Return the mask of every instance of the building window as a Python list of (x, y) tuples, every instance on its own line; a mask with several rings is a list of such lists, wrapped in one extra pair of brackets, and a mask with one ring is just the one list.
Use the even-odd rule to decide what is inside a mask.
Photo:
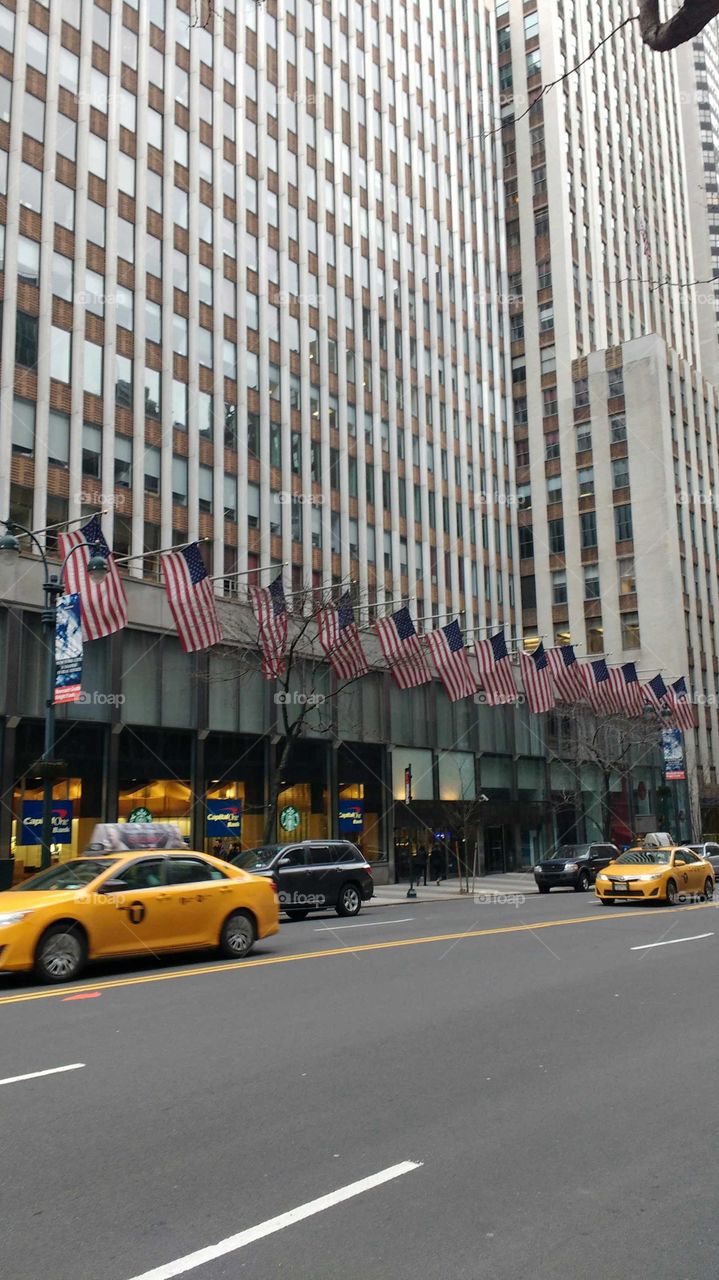
[(547, 504), (550, 505), (561, 503), (562, 499), (562, 481), (561, 476), (554, 476), (547, 479)]
[[(116, 486), (129, 488), (132, 480), (132, 439), (118, 434), (115, 438), (115, 460), (114, 477)], [(159, 450), (153, 450), (157, 454), (159, 459)], [(157, 474), (159, 478), (159, 460)]]
[(588, 565), (584, 567), (584, 596), (585, 600), (594, 600), (600, 598), (600, 582), (598, 565)]
[(628, 458), (620, 458), (612, 460), (612, 485), (614, 490), (629, 487), (629, 465)]
[(622, 650), (631, 650), (640, 648), (640, 635), (638, 613), (636, 612), (621, 614)]
[(581, 468), (578, 473), (578, 492), (580, 498), (593, 496), (595, 491), (594, 484), (594, 472), (592, 467)]
[(102, 447), (102, 432), (100, 427), (84, 422), (82, 438), (82, 471), (84, 475), (95, 478), (100, 478), (100, 471)]
[(582, 549), (587, 549), (597, 547), (596, 511), (583, 512), (580, 516), (581, 544)]
[(160, 469), (161, 453), (159, 448), (151, 447), (146, 447), (144, 451), (144, 482), (145, 492), (157, 494), (160, 489)]
[(592, 446), (591, 431), (591, 424), (588, 422), (578, 423), (576, 430), (576, 452), (583, 452), (590, 451)]
[(533, 558), (534, 554), (533, 537), (533, 527), (529, 525), (519, 527), (519, 551), (520, 559), (524, 560)]
[(633, 594), (636, 590), (636, 583), (634, 559), (631, 557), (618, 559), (619, 595)]
[(633, 530), (631, 506), (628, 504), (614, 507), (616, 540), (619, 541), (630, 541), (633, 537)]
[(556, 350), (554, 346), (541, 347), (540, 354), (540, 363), (542, 377), (546, 374), (556, 371)]
[(611, 443), (619, 443), (627, 440), (626, 423), (626, 419), (624, 414), (611, 416), (610, 421)]
[(199, 511), (207, 513), (211, 513), (213, 509), (213, 471), (211, 467), (205, 466), (199, 466), (199, 483), (198, 487), (199, 505)]
[(50, 409), (48, 427), (48, 459), (50, 463), (66, 467), (69, 463), (70, 429), (70, 420), (69, 415)]
[(563, 518), (548, 521), (549, 548), (551, 554), (564, 554), (565, 548), (564, 523)]
[(589, 405), (589, 386), (587, 377), (574, 380), (574, 404), (575, 408), (585, 407)]
[(601, 618), (593, 620), (587, 627), (587, 649), (590, 654), (602, 654), (604, 647), (604, 638), (603, 627)]
[(172, 463), (172, 478), (173, 502), (181, 506), (187, 506), (188, 480), (188, 463), (186, 458), (177, 456), (173, 456)]
[(35, 403), (15, 398), (13, 402), (11, 441), (13, 454), (31, 457), (34, 453), (35, 431)]
[(608, 394), (610, 399), (623, 396), (624, 392), (623, 369), (616, 369), (608, 370)]
[(556, 385), (543, 389), (543, 414), (544, 418), (556, 416), (558, 411), (557, 392)]
[(16, 363), (26, 368), (34, 369), (37, 365), (38, 351), (38, 318), (19, 311), (16, 318)]
[(552, 584), (552, 601), (553, 605), (563, 605), (567, 603), (567, 580), (566, 571), (562, 570), (552, 572), (551, 578)]
[(559, 436), (559, 432), (551, 432), (545, 436), (545, 458), (547, 461), (559, 458), (560, 454)]

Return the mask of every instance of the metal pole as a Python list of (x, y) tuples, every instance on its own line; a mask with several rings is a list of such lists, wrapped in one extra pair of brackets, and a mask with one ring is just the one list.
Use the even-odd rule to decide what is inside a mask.
[[(47, 653), (47, 691), (43, 762), (55, 761), (55, 688), (56, 672), (55, 649), (56, 605), (57, 598), (62, 592), (62, 587), (55, 575), (46, 578), (44, 585), (45, 605), (42, 615), (42, 620), (45, 632)], [(53, 826), (52, 819), (53, 797), (53, 778), (46, 775), (43, 784), (43, 804), (41, 850), (41, 867), (45, 869), (51, 866)]]

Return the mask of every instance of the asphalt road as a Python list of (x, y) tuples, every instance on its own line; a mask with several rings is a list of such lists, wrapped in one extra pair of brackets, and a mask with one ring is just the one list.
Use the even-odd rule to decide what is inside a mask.
[[(717, 1047), (719, 918), (715, 906), (603, 909), (593, 897), (570, 893), (530, 896), (518, 905), (454, 902), (377, 909), (350, 923), (329, 915), (287, 925), (241, 965), (207, 956), (147, 966), (104, 966), (72, 986), (49, 990), (17, 977), (0, 977), (0, 1272), (5, 1280), (149, 1280), (289, 1277), (300, 1280), (702, 1280), (717, 1275), (717, 1101), (714, 1071)], [(22, 1081), (13, 1077), (77, 1064), (75, 1069)]]

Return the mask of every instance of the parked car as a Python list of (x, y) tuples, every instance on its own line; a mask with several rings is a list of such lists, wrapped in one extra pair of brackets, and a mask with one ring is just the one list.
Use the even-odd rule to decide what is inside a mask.
[(693, 852), (699, 857), (704, 859), (711, 863), (715, 880), (719, 879), (719, 843), (713, 842), (703, 842), (705, 843), (691, 844), (685, 846)]
[(345, 840), (309, 840), (281, 845), (273, 844), (244, 851), (232, 859), (233, 864), (254, 875), (271, 877), (278, 886), (280, 909), (293, 920), (302, 920), (312, 911), (334, 908), (339, 916), (353, 916), (359, 913), (362, 903), (373, 897), (373, 884), (371, 867), (357, 847)]
[(570, 887), (579, 892), (587, 892), (594, 883), (598, 872), (615, 860), (619, 855), (619, 850), (615, 845), (607, 843), (590, 843), (586, 844), (562, 846), (558, 852), (549, 859), (541, 862), (535, 866), (534, 871), (537, 887), (540, 893), (547, 893), (552, 887)]

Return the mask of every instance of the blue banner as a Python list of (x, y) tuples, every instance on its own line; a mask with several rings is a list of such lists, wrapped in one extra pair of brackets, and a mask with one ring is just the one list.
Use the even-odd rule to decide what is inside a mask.
[(686, 776), (683, 745), (683, 738), (681, 730), (674, 728), (662, 731), (665, 780), (685, 780)]
[(363, 829), (364, 817), (364, 801), (358, 801), (346, 802), (340, 801), (338, 815), (338, 826), (340, 834), (350, 836), (360, 833)]
[(71, 593), (60, 598), (57, 604), (55, 635), (55, 657), (56, 669), (55, 692), (55, 703), (60, 704), (79, 700), (81, 696), (82, 662), (83, 658), (83, 642), (79, 593)]
[(207, 799), (207, 838), (232, 836), (239, 837), (241, 832), (241, 801), (237, 799), (225, 800)]
[[(42, 824), (43, 802), (39, 800), (28, 800), (23, 803), (21, 828), (16, 842), (22, 846), (42, 844)], [(53, 801), (52, 810), (52, 844), (71, 844), (72, 834), (73, 804), (71, 800)]]

